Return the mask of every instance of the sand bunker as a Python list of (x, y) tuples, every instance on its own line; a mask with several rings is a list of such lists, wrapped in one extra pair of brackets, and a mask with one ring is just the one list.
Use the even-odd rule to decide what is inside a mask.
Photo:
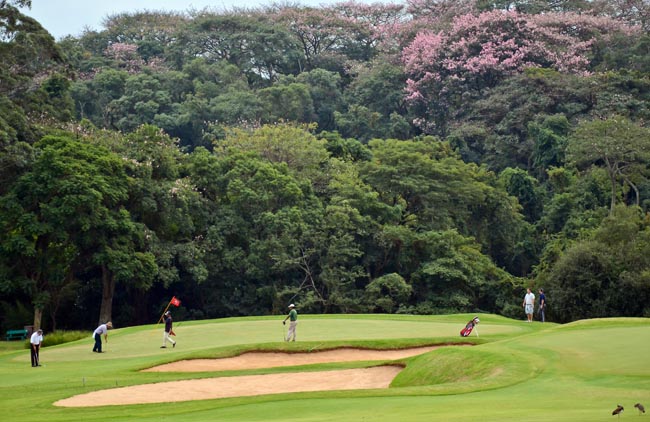
[[(54, 405), (64, 407), (93, 407), (98, 406), (174, 402), (297, 392), (387, 388), (402, 368), (395, 365), (368, 368), (309, 372), (297, 372), (278, 374), (253, 375), (174, 381), (140, 385), (96, 391), (75, 396), (55, 402)], [(440, 346), (431, 346), (407, 349), (387, 350), (340, 349), (319, 352), (303, 353), (269, 353), (253, 352), (230, 358), (185, 360), (158, 366), (145, 370), (151, 372), (195, 372), (252, 369), (334, 362), (389, 360), (395, 360), (417, 355), (433, 350)]]
[(81, 407), (172, 402), (283, 393), (315, 391), (387, 388), (402, 368), (395, 366), (381, 366), (379, 367), (330, 371), (307, 372), (259, 375), (175, 381), (118, 388), (92, 392), (57, 401), (54, 405), (64, 407)]
[(440, 346), (429, 346), (416, 348), (387, 350), (370, 350), (349, 348), (307, 353), (252, 352), (229, 358), (183, 360), (146, 369), (145, 372), (198, 372), (255, 369), (289, 366), (295, 366), (320, 363), (360, 361), (389, 360), (401, 359), (425, 353)]

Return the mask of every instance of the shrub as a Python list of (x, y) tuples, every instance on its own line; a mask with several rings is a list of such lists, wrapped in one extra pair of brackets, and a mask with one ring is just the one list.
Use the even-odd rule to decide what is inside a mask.
[[(76, 341), (82, 339), (86, 339), (91, 337), (91, 333), (84, 331), (55, 331), (55, 332), (47, 334), (43, 336), (43, 342), (42, 346), (45, 347)], [(30, 342), (29, 337), (25, 342), (25, 348), (28, 349), (30, 348)]]

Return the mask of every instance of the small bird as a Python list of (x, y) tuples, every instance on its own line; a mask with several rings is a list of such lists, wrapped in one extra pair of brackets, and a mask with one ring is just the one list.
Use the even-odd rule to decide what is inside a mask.
[(639, 403), (637, 403), (633, 406), (639, 410), (639, 414), (645, 413), (645, 409), (643, 405)]
[(620, 417), (620, 414), (624, 411), (624, 407), (619, 404), (618, 404), (616, 408), (612, 413), (612, 415), (618, 415), (616, 416)]

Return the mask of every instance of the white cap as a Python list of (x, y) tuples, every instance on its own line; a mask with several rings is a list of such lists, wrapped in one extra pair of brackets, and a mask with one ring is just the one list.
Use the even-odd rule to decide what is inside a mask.
[(295, 306), (294, 304), (291, 304), (287, 307), (292, 308), (296, 307)]

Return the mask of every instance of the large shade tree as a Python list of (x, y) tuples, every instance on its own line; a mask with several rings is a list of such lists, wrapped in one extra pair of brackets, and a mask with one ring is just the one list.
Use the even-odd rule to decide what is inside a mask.
[(34, 326), (40, 326), (43, 309), (50, 304), (50, 300), (75, 279), (75, 272), (91, 267), (98, 268), (103, 282), (102, 303), (98, 320), (107, 322), (111, 317), (112, 298), (115, 282), (128, 280), (151, 264), (151, 259), (148, 255), (137, 252), (138, 228), (132, 223), (128, 212), (123, 206), (128, 196), (128, 183), (122, 159), (106, 149), (88, 142), (82, 142), (64, 134), (60, 136), (49, 136), (35, 144), (38, 154), (31, 169), (18, 179), (9, 192), (0, 199), (2, 232), (6, 234), (2, 239), (2, 271), (19, 284), (13, 287), (27, 292), (32, 299), (34, 307)]
[(604, 167), (607, 171), (611, 189), (610, 212), (613, 211), (621, 192), (621, 187), (628, 186), (634, 191), (635, 204), (640, 205), (640, 198), (636, 180), (644, 179), (648, 176), (645, 167), (650, 160), (650, 130), (620, 116), (615, 116), (604, 120), (594, 120), (581, 123), (571, 137), (568, 146), (568, 157), (571, 162), (581, 167), (587, 167), (593, 164)]

